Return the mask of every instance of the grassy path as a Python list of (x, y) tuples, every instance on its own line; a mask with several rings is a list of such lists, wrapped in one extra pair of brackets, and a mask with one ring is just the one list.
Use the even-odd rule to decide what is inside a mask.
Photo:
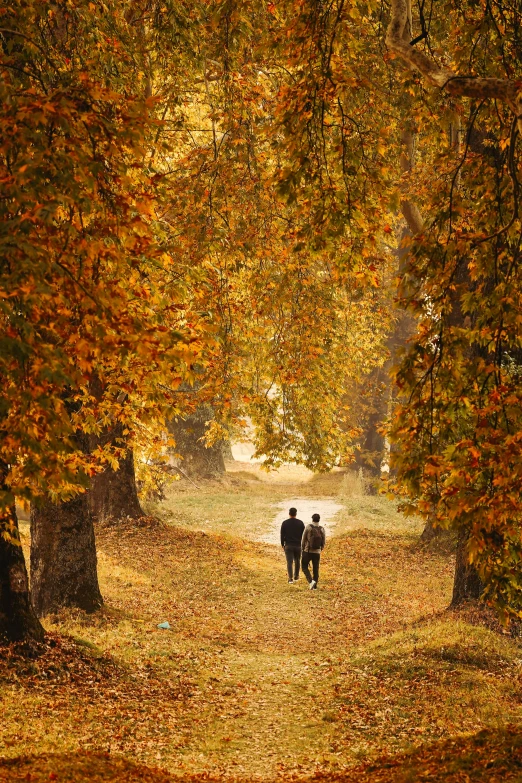
[[(520, 725), (520, 647), (507, 637), (444, 612), (450, 594), (452, 563), (447, 555), (420, 551), (412, 545), (418, 532), (404, 523), (384, 499), (340, 495), (342, 477), (303, 486), (303, 495), (340, 497), (346, 508), (323, 557), (320, 591), (309, 592), (303, 579), (289, 587), (280, 547), (253, 542), (253, 522), (263, 520), (280, 498), (294, 495), (284, 483), (269, 485), (236, 477), (236, 484), (172, 496), (161, 511), (170, 524), (166, 528), (108, 529), (99, 532), (100, 572), (106, 609), (92, 618), (68, 613), (46, 624), (57, 640), (40, 659), (26, 664), (14, 655), (0, 664), (3, 717), (0, 733), (0, 754), (15, 760), (28, 751), (38, 754), (32, 762), (17, 761), (0, 780), (49, 780), (53, 762), (64, 780), (135, 780), (120, 773), (78, 771), (85, 760), (80, 752), (110, 752), (114, 769), (126, 758), (183, 777), (205, 774), (228, 779), (273, 780), (291, 773), (301, 778), (317, 773), (333, 780), (336, 774), (382, 755), (435, 747), (459, 737), (471, 737), (484, 729), (501, 734), (507, 725)], [(168, 619), (171, 631), (160, 631), (156, 625)]]

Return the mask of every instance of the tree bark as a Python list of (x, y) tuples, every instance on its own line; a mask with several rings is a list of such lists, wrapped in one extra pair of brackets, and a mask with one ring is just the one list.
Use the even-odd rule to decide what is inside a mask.
[[(31, 641), (43, 642), (44, 630), (35, 613), (30, 598), (28, 577), (23, 552), (20, 541), (16, 513), (14, 508), (7, 508), (0, 518), (0, 642)], [(8, 531), (10, 540), (1, 534)]]
[[(88, 438), (91, 452), (98, 446), (105, 447), (109, 446), (124, 450), (124, 456), (119, 459), (119, 465), (116, 470), (108, 465), (103, 472), (93, 477), (88, 495), (89, 506), (95, 522), (116, 522), (123, 519), (138, 519), (144, 516), (138, 496), (135, 474), (134, 455), (132, 448), (128, 447), (129, 439), (124, 432), (124, 424), (114, 418), (111, 424), (99, 434)], [(104, 394), (104, 385), (98, 376), (94, 376), (90, 383), (90, 391), (98, 401), (102, 401)], [(127, 392), (121, 391), (114, 402), (123, 406), (127, 397)]]
[(47, 501), (38, 506), (33, 505), (31, 509), (31, 581), (33, 604), (38, 615), (43, 616), (66, 607), (75, 607), (90, 613), (99, 609), (103, 602), (98, 583), (94, 528), (87, 495), (83, 493), (69, 501), (57, 504)]
[(119, 460), (119, 468), (115, 470), (109, 466), (101, 473), (92, 478), (91, 488), (88, 494), (89, 507), (95, 522), (113, 523), (123, 519), (138, 519), (144, 516), (138, 496), (136, 482), (133, 450), (128, 447), (124, 457)]
[(356, 465), (375, 478), (380, 476), (380, 466), (383, 458), (385, 438), (379, 430), (383, 426), (387, 412), (390, 387), (390, 379), (386, 364), (385, 368), (379, 367), (374, 369), (365, 381), (364, 389), (358, 392), (361, 400), (368, 399), (368, 411), (362, 426), (362, 433), (356, 451)]
[(469, 562), (468, 555), (469, 530), (462, 528), (459, 531), (457, 544), (453, 594), (451, 603), (451, 607), (454, 608), (467, 601), (479, 599), (482, 593), (483, 587), (477, 569), (473, 564)]
[(440, 536), (441, 528), (435, 527), (429, 518), (426, 523), (422, 533), (419, 539), (424, 543), (428, 543)]
[(232, 445), (230, 439), (222, 442), (222, 449), (223, 457), (225, 461), (235, 461), (232, 450)]
[(175, 452), (182, 457), (181, 466), (188, 476), (207, 478), (216, 477), (225, 474), (225, 466), (222, 441), (218, 441), (209, 447), (205, 446), (204, 439), (207, 423), (213, 419), (214, 415), (212, 408), (207, 405), (202, 405), (192, 414), (183, 419), (171, 420), (168, 425), (169, 430), (175, 438)]

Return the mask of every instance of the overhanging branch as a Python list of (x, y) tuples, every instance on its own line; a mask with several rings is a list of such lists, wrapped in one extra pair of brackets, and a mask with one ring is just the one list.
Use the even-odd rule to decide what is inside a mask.
[(519, 129), (522, 134), (522, 93), (518, 84), (512, 80), (469, 76), (456, 74), (450, 69), (438, 65), (434, 59), (412, 46), (410, 40), (411, 0), (391, 0), (391, 16), (386, 35), (386, 42), (391, 51), (395, 52), (411, 68), (416, 70), (431, 84), (444, 90), (452, 95), (480, 99), (493, 98), (507, 103), (516, 115)]

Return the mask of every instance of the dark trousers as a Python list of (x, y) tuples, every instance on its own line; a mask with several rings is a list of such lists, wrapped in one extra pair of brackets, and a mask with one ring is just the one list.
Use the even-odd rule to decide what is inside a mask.
[[(313, 580), (317, 585), (319, 578), (319, 573), (320, 553), (307, 552), (303, 552), (302, 557), (302, 568), (308, 583), (309, 583)], [(312, 563), (313, 571), (313, 578), (310, 573), (309, 566), (310, 562)]]
[(285, 545), (285, 552), (287, 563), (288, 576), (289, 580), (298, 579), (299, 575), (301, 554), (301, 548), (297, 546), (291, 546)]

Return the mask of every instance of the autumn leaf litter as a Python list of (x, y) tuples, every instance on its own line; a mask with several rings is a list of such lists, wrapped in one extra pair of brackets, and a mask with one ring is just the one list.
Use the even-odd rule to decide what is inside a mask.
[[(452, 561), (449, 555), (415, 548), (413, 535), (394, 521), (393, 508), (384, 527), (366, 516), (367, 529), (354, 530), (339, 517), (338, 536), (330, 540), (323, 562), (320, 590), (313, 595), (303, 583), (288, 587), (280, 548), (235, 537), (168, 525), (98, 530), (101, 581), (107, 607), (92, 618), (73, 611), (47, 620), (48, 636), (45, 645), (31, 653), (12, 645), (0, 659), (3, 723), (1, 734), (0, 780), (48, 780), (51, 772), (65, 780), (164, 781), (170, 777), (242, 780), (308, 779), (407, 780), (399, 776), (417, 764), (416, 779), (441, 779), (430, 765), (450, 774), (449, 761), (442, 761), (449, 742), (461, 743), (463, 756), (481, 732), (490, 731), (493, 762), (488, 780), (508, 780), (505, 729), (514, 737), (520, 724), (520, 649), (517, 641), (474, 617), (445, 612), (451, 588)], [(241, 489), (254, 509), (267, 487)], [(200, 501), (226, 504), (229, 486)], [(169, 621), (172, 631), (156, 628), (161, 621)], [(281, 485), (279, 501), (289, 495)], [(495, 765), (505, 770), (496, 778)]]

